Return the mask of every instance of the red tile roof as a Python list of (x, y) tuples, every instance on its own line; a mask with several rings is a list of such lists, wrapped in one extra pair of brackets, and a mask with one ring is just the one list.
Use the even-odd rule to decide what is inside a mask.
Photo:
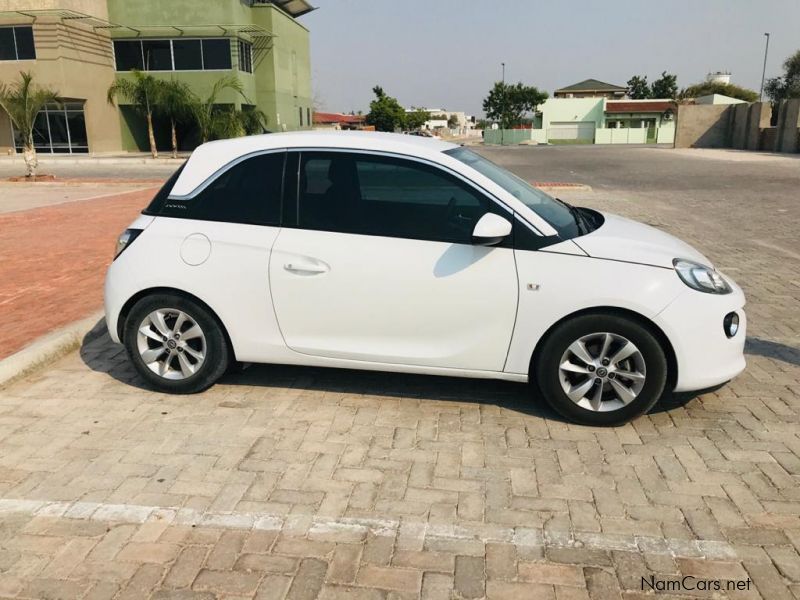
[(317, 124), (334, 124), (338, 123), (359, 124), (363, 123), (366, 118), (362, 115), (351, 115), (336, 113), (331, 113), (315, 112), (313, 116), (313, 122)]
[(639, 101), (621, 101), (607, 101), (605, 113), (662, 113), (669, 109), (674, 110), (675, 106), (674, 102), (667, 100)]

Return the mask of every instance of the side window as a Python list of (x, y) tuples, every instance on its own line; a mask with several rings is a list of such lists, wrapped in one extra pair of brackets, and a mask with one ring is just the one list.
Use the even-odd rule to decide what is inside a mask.
[(166, 199), (159, 213), (161, 216), (186, 218), (203, 220), (266, 225), (280, 225), (283, 176), (285, 153), (279, 152), (255, 156), (238, 163), (220, 175), (195, 197), (185, 200)]
[(470, 243), (474, 226), (482, 215), (493, 210), (492, 202), (468, 185), (438, 168), (409, 160), (363, 154), (314, 152), (303, 154), (300, 171), (299, 224), (301, 228), (457, 243)]

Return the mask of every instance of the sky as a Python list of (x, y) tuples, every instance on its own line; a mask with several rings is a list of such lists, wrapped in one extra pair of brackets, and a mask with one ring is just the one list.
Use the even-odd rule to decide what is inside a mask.
[(771, 33), (766, 77), (780, 74), (782, 61), (800, 47), (800, 0), (536, 0), (310, 0), (319, 9), (299, 19), (311, 31), (311, 59), (314, 94), (321, 110), (332, 112), (368, 111), (373, 88), (377, 83), (404, 105), (459, 111), (482, 116), (482, 101), (495, 81), (501, 80), (501, 63), (506, 62), (506, 81), (520, 81), (548, 92), (591, 77), (623, 87), (632, 75), (644, 74), (650, 82), (665, 70), (676, 74), (679, 88), (702, 81), (710, 71), (731, 71), (733, 83), (759, 91), (767, 32)]

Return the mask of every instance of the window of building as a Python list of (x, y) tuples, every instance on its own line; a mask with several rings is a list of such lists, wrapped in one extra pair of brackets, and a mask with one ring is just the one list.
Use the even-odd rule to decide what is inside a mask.
[(470, 243), (474, 227), (480, 217), (492, 208), (490, 201), (476, 190), (440, 169), (417, 162), (387, 157), (337, 152), (303, 153), (300, 173), (299, 228), (457, 243)]
[(238, 48), (239, 70), (244, 72), (253, 73), (252, 50), (252, 44), (242, 40), (238, 40)]
[(114, 51), (117, 71), (143, 70), (148, 71), (184, 71), (207, 70), (230, 70), (232, 65), (230, 42), (229, 38), (208, 38), (204, 39), (189, 39), (129, 40), (114, 40)]
[[(34, 146), (37, 152), (52, 153), (88, 153), (88, 141), (86, 130), (84, 108), (83, 102), (73, 102), (67, 101), (60, 104), (48, 104), (39, 113), (34, 123)], [(21, 153), (23, 149), (22, 138), (15, 129), (14, 136), (16, 149)]]
[(278, 225), (280, 221), (284, 163), (286, 152), (276, 152), (251, 157), (233, 166), (219, 176), (197, 195), (185, 200), (164, 199), (160, 205), (151, 204), (148, 210), (162, 216), (237, 223), (268, 225)]
[(312, 124), (311, 112), (310, 107), (307, 107), (306, 110), (306, 121), (309, 126), (313, 125)]
[(0, 27), (0, 60), (32, 60), (36, 58), (33, 31), (32, 26), (14, 26), (12, 27)]
[(303, 108), (301, 107), (298, 108), (299, 114), (299, 123), (300, 127), (303, 127), (304, 123), (303, 114)]

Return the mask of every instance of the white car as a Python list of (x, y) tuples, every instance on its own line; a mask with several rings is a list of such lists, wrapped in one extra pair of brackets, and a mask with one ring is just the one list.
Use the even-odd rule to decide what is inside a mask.
[(355, 132), (307, 132), (262, 135), (200, 145), (119, 239), (116, 257), (109, 269), (105, 286), (106, 323), (113, 340), (124, 344), (137, 371), (157, 390), (189, 394), (207, 389), (235, 362), (275, 363), (497, 379), (535, 383), (544, 398), (565, 418), (587, 424), (618, 424), (648, 411), (666, 391), (697, 391), (726, 382), (744, 370), (745, 300), (741, 289), (694, 248), (661, 231), (630, 220), (560, 202), (465, 147), (412, 136)]

